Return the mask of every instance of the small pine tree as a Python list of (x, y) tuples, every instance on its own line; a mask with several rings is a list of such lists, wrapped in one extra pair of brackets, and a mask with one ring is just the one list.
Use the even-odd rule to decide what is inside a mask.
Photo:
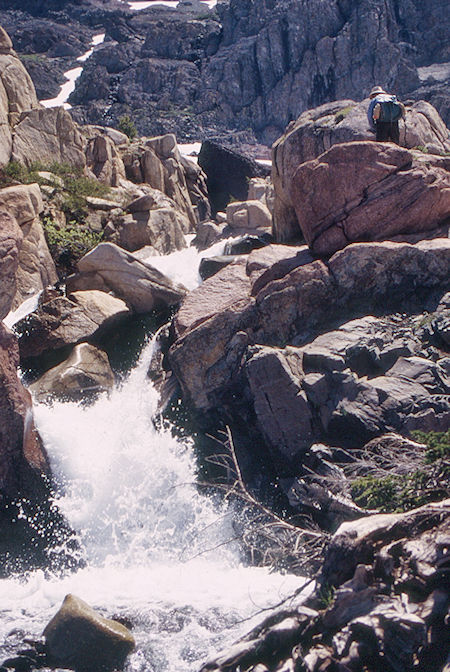
[(137, 130), (133, 121), (129, 115), (125, 115), (121, 117), (120, 116), (118, 124), (118, 129), (122, 132), (127, 135), (127, 137), (131, 140), (135, 138), (137, 134)]

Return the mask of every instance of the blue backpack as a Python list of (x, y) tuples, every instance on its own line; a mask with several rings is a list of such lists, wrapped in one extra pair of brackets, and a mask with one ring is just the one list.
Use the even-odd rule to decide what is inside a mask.
[(383, 122), (393, 122), (397, 121), (402, 118), (403, 114), (403, 108), (401, 104), (397, 99), (395, 95), (393, 95), (381, 100), (377, 102), (375, 107), (379, 106), (379, 115), (377, 118), (378, 121)]

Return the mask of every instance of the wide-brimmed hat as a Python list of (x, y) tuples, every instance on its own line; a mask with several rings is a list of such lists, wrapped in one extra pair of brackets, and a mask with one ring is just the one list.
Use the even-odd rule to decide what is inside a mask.
[(369, 95), (369, 98), (372, 98), (378, 95), (379, 94), (384, 94), (386, 93), (382, 87), (380, 86), (374, 86)]

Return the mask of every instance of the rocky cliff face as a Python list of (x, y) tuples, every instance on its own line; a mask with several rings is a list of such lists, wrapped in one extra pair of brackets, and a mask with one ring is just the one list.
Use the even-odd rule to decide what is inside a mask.
[[(49, 56), (68, 55), (67, 46), (79, 56), (93, 26), (106, 31), (105, 44), (89, 60), (71, 100), (77, 120), (92, 123), (114, 123), (121, 115), (131, 111), (142, 133), (155, 134), (171, 131), (186, 137), (214, 135), (225, 129), (252, 129), (260, 140), (270, 145), (281, 133), (287, 124), (305, 110), (338, 98), (364, 99), (374, 84), (380, 84), (403, 97), (416, 97), (415, 91), (426, 87), (425, 96), (448, 121), (448, 95), (442, 87), (443, 82), (416, 69), (447, 60), (448, 22), (443, 21), (446, 2), (423, 3), (418, 0), (405, 0), (382, 2), (341, 0), (305, 2), (294, 0), (229, 0), (218, 3), (215, 11), (188, 9), (154, 8), (130, 13), (124, 5), (112, 2), (99, 6), (92, 0), (84, 3), (58, 3), (58, 12), (53, 8), (35, 29), (25, 15), (0, 14), (19, 49), (28, 52), (39, 32), (41, 51)], [(1, 10), (16, 8), (12, 0), (4, 0)], [(52, 30), (54, 35), (51, 45), (42, 46)], [(26, 12), (30, 3), (21, 3)]]

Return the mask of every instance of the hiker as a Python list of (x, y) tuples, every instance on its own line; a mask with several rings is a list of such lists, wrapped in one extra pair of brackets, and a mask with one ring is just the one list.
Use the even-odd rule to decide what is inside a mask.
[(399, 120), (405, 116), (405, 110), (404, 105), (397, 100), (396, 96), (386, 93), (381, 86), (375, 86), (369, 94), (370, 102), (367, 115), (371, 129), (376, 132), (376, 141), (382, 142), (390, 140), (396, 144), (400, 144), (399, 124)]

